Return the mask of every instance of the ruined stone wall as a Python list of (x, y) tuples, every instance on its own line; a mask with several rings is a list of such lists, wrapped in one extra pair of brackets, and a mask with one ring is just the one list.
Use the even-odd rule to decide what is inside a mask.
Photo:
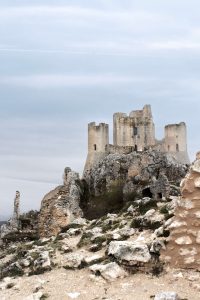
[(115, 146), (130, 146), (134, 147), (134, 149), (138, 151), (142, 151), (149, 146), (155, 144), (155, 130), (150, 106), (146, 105), (142, 110), (132, 111), (129, 116), (123, 113), (115, 113), (113, 117), (113, 141)]
[(174, 155), (179, 162), (188, 164), (190, 163), (187, 151), (187, 142), (186, 123), (182, 122), (178, 124), (172, 124), (165, 126), (165, 130), (164, 147), (164, 151), (165, 151)]
[(169, 230), (171, 231), (166, 249), (162, 254), (162, 258), (169, 263), (172, 267), (179, 268), (191, 268), (196, 269), (200, 271), (200, 153), (198, 153), (196, 161), (192, 165), (189, 172), (184, 179), (181, 184), (181, 192), (182, 196), (179, 202), (175, 211), (175, 215), (173, 221), (169, 226)]
[(105, 157), (105, 148), (109, 143), (109, 128), (108, 124), (102, 123), (98, 124), (97, 126), (95, 122), (91, 122), (93, 123), (88, 124), (88, 154), (85, 166), (85, 171), (91, 167), (94, 163), (98, 161), (102, 158)]
[(128, 154), (134, 151), (134, 147), (128, 146), (116, 146), (109, 144), (110, 145), (106, 145), (106, 153), (107, 155), (112, 154)]

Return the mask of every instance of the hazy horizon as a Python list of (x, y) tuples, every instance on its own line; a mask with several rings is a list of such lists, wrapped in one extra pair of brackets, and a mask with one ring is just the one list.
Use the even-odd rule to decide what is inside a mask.
[(127, 113), (133, 110), (140, 109), (146, 104), (151, 104), (156, 130), (156, 137), (160, 139), (164, 136), (164, 125), (172, 123), (186, 122), (188, 135), (188, 152), (192, 161), (196, 152), (200, 150), (198, 133), (200, 104), (199, 98), (200, 58), (200, 37), (199, 2), (182, 0), (173, 1), (147, 0), (136, 1), (102, 0), (97, 1), (63, 0), (52, 1), (36, 0), (25, 1), (21, 0), (0, 1), (0, 125), (0, 137), (1, 141), (0, 156), (0, 215), (11, 215), (16, 190), (21, 191), (21, 210), (38, 209), (43, 196), (57, 185), (62, 183), (62, 174), (65, 167), (70, 166), (74, 171), (82, 172), (87, 153), (87, 124), (92, 121), (109, 123), (112, 133), (112, 114), (119, 111)]

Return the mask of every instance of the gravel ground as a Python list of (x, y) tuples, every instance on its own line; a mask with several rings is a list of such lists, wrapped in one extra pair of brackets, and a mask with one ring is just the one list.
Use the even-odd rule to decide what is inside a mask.
[(130, 275), (129, 277), (109, 283), (104, 281), (101, 277), (91, 277), (91, 273), (87, 269), (74, 271), (67, 270), (60, 268), (44, 274), (30, 277), (25, 276), (14, 280), (15, 286), (9, 289), (0, 291), (0, 300), (24, 300), (33, 293), (38, 284), (42, 286), (41, 291), (49, 297), (46, 299), (53, 300), (75, 299), (82, 300), (141, 300), (153, 299), (153, 295), (162, 291), (172, 291), (177, 292), (181, 299), (195, 300), (199, 300), (200, 296), (199, 273), (169, 270), (169, 272), (158, 277), (153, 277), (149, 275), (141, 274)]

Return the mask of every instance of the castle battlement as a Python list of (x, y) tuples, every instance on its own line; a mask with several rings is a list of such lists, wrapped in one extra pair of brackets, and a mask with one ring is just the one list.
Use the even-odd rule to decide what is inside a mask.
[(155, 128), (150, 105), (145, 105), (142, 110), (131, 111), (129, 115), (121, 112), (114, 113), (113, 118), (113, 145), (109, 144), (109, 125), (105, 123), (101, 123), (98, 125), (94, 122), (88, 124), (88, 154), (85, 167), (85, 171), (89, 169), (102, 158), (111, 153), (127, 154), (133, 151), (137, 151), (142, 152), (150, 147), (156, 150), (171, 154), (176, 158), (178, 162), (185, 164), (189, 164), (189, 157), (187, 151), (187, 133), (186, 124), (182, 122), (178, 124), (169, 124), (164, 127), (164, 138), (160, 141), (155, 138)]

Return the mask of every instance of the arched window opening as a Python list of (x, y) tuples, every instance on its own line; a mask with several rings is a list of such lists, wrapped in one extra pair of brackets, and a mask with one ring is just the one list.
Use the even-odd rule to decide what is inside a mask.
[(138, 149), (137, 145), (136, 144), (134, 147), (134, 151), (136, 151), (137, 153)]
[(97, 145), (95, 143), (94, 145), (94, 151), (98, 150), (97, 149)]
[(180, 145), (176, 144), (176, 152), (179, 152), (179, 146)]

